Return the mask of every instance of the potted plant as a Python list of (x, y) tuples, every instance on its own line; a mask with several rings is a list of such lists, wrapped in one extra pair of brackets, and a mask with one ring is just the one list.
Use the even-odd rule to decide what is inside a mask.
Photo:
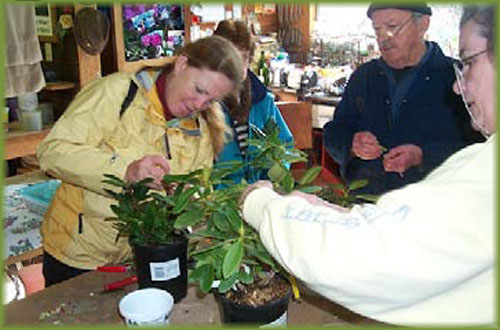
[[(154, 287), (164, 289), (171, 293), (176, 303), (187, 295), (187, 254), (188, 242), (185, 230), (174, 228), (174, 222), (185, 217), (192, 217), (195, 212), (202, 216), (201, 210), (193, 210), (189, 204), (189, 199), (197, 191), (186, 184), (178, 183), (174, 190), (171, 183), (164, 181), (164, 189), (173, 193), (167, 194), (152, 190), (148, 185), (153, 180), (149, 178), (135, 183), (125, 182), (113, 175), (105, 175), (106, 179), (102, 181), (116, 187), (118, 191), (105, 189), (108, 195), (118, 202), (110, 207), (117, 217), (106, 219), (112, 222), (118, 231), (118, 236), (128, 236), (133, 252), (137, 275), (139, 288)], [(189, 182), (189, 176), (186, 176), (185, 182)]]
[[(189, 275), (190, 281), (198, 284), (201, 291), (207, 293), (213, 290), (221, 302), (223, 322), (238, 322), (262, 324), (286, 323), (287, 310), (291, 289), (286, 272), (273, 260), (264, 247), (257, 232), (243, 221), (237, 202), (246, 184), (232, 184), (224, 181), (225, 176), (244, 165), (235, 163), (231, 166), (219, 168), (206, 169), (197, 185), (201, 187), (199, 196), (195, 201), (204, 212), (203, 220), (183, 218), (188, 222), (177, 221), (175, 225), (179, 229), (192, 224), (197, 228), (190, 234), (190, 257), (194, 260)], [(320, 168), (312, 168), (297, 182), (285, 164), (307, 160), (304, 153), (280, 142), (277, 127), (273, 122), (268, 122), (263, 131), (253, 127), (255, 138), (249, 140), (251, 156), (251, 166), (266, 171), (270, 179), (276, 187), (287, 192), (308, 185), (320, 173)], [(221, 184), (225, 184), (225, 189), (214, 189)]]

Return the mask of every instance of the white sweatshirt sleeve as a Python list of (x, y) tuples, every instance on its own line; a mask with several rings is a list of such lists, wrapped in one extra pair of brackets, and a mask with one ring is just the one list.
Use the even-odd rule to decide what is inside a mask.
[[(384, 195), (376, 205), (355, 206), (349, 213), (340, 213), (330, 208), (312, 205), (299, 197), (281, 196), (268, 188), (256, 189), (246, 198), (243, 209), (244, 218), (258, 231), (265, 246), (278, 262), (320, 294), (361, 314), (384, 321), (398, 321), (398, 317), (386, 318), (382, 317), (418, 304), (458, 287), (490, 268), (494, 259), (493, 231), (491, 210), (484, 211), (484, 205), (493, 205), (492, 190), (479, 182), (465, 187), (462, 182), (458, 184), (440, 185), (421, 183)], [(485, 204), (476, 205), (481, 198)], [(475, 198), (464, 199), (464, 194)], [(426, 319), (432, 320), (435, 315)]]

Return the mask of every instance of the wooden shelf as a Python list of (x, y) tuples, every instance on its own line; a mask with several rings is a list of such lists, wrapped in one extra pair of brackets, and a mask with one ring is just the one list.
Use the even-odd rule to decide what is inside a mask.
[(47, 82), (45, 87), (44, 90), (51, 91), (67, 90), (76, 88), (76, 83), (72, 82), (68, 82), (63, 81), (59, 82)]
[(38, 145), (45, 137), (50, 131), (53, 125), (46, 126), (40, 131), (24, 131), (20, 125), (13, 125), (7, 133), (5, 133), (5, 160), (36, 154), (36, 149)]

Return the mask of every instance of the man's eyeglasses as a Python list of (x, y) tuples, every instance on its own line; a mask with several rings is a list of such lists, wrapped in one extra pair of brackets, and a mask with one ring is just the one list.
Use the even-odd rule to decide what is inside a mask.
[(388, 37), (392, 38), (398, 35), (408, 24), (415, 17), (411, 16), (406, 20), (406, 21), (399, 25), (393, 26), (395, 25), (390, 25), (384, 28), (380, 27), (374, 27), (374, 31), (377, 37), (379, 37), (385, 34)]

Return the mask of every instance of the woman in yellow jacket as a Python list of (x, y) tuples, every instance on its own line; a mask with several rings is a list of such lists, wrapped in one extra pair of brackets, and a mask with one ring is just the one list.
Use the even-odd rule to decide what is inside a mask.
[(186, 173), (205, 166), (211, 166), (215, 155), (222, 149), (227, 131), (221, 109), (217, 101), (239, 87), (243, 74), (241, 58), (232, 44), (224, 39), (214, 36), (196, 41), (185, 46), (176, 59), (159, 70), (145, 69), (135, 73), (116, 73), (94, 81), (79, 92), (38, 149), (38, 156), (41, 168), (49, 174), (63, 181), (46, 214), (41, 228), (44, 251), (43, 271), (47, 286), (57, 283), (102, 265), (120, 263), (130, 259), (131, 251), (126, 238), (116, 240), (117, 232), (105, 218), (114, 216), (109, 206), (113, 201), (105, 196), (102, 181), (105, 173), (113, 174), (128, 181), (137, 181), (152, 176), (154, 188), (161, 189), (161, 178), (168, 173), (175, 174)]

